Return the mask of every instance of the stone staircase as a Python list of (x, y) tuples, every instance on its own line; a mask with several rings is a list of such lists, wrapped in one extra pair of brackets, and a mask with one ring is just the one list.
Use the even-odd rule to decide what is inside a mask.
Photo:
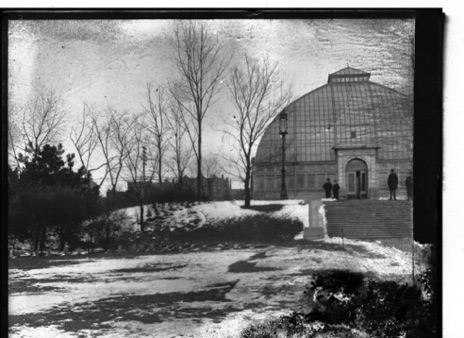
[(397, 238), (411, 238), (413, 222), (412, 217), (412, 201), (400, 200), (393, 201), (385, 200), (346, 200), (348, 201), (324, 202), (326, 221), (327, 219), (327, 234), (331, 237), (342, 237), (356, 239), (374, 239)]

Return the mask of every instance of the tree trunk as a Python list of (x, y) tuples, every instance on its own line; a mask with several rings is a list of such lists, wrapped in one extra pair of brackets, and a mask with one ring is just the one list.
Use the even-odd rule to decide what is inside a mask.
[(158, 138), (158, 148), (159, 160), (158, 158), (159, 164), (158, 162), (159, 166), (158, 175), (160, 191), (162, 191), (162, 166), (161, 145), (161, 141), (159, 136)]
[(182, 174), (179, 170), (178, 175), (178, 189), (181, 190), (183, 189), (183, 179)]
[(64, 234), (64, 230), (62, 226), (61, 225), (59, 229), (60, 245), (60, 250), (62, 251), (64, 250), (65, 242)]
[(245, 203), (244, 207), (248, 209), (251, 205), (251, 191), (250, 187), (251, 175), (251, 166), (250, 162), (247, 157), (247, 161), (245, 171), (245, 180), (244, 185)]
[(247, 169), (244, 185), (245, 203), (244, 207), (248, 209), (251, 205), (251, 200), (250, 181), (250, 174), (248, 170)]
[(109, 221), (107, 218), (105, 226), (105, 235), (104, 248), (106, 251), (109, 247), (110, 239), (110, 228)]
[(145, 231), (144, 230), (144, 214), (143, 216), (144, 212), (143, 203), (143, 198), (141, 198), (140, 201), (140, 222), (141, 232)]
[(112, 198), (110, 204), (110, 210), (114, 210), (115, 206), (116, 194), (116, 186), (113, 186), (112, 191)]
[(201, 143), (202, 139), (201, 134), (201, 124), (199, 121), (198, 147), (198, 151), (197, 168), (197, 195), (198, 201), (201, 201), (203, 196), (202, 191), (202, 181), (201, 162), (202, 157), (201, 148)]
[(46, 237), (46, 231), (48, 230), (44, 229), (41, 233), (40, 240), (40, 250), (43, 251), (44, 251), (45, 247)]
[(34, 239), (33, 247), (33, 251), (34, 251), (38, 250), (40, 239), (40, 234), (38, 233), (36, 233), (36, 235)]

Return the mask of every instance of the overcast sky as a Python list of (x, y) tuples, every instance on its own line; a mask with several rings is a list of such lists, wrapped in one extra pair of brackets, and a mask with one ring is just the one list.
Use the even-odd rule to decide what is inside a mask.
[[(20, 104), (44, 88), (57, 90), (65, 100), (70, 121), (81, 112), (84, 101), (102, 109), (109, 106), (129, 113), (141, 111), (144, 88), (147, 82), (153, 82), (157, 86), (165, 85), (169, 79), (177, 76), (172, 60), (172, 52), (167, 43), (167, 38), (171, 33), (171, 20), (136, 20), (28, 21), (9, 21), (9, 100)], [(382, 20), (378, 19), (346, 20), (209, 20), (211, 29), (223, 46), (224, 56), (234, 54), (233, 63), (239, 62), (244, 52), (259, 58), (269, 57), (271, 61), (278, 62), (282, 79), (293, 87), (294, 99), (326, 83), (328, 74), (349, 66), (373, 73), (370, 80), (412, 95), (413, 88), (413, 70), (411, 58), (413, 48), (414, 20)], [(221, 130), (223, 126), (218, 117), (232, 118), (234, 111), (225, 83), (216, 103), (207, 114), (205, 135), (206, 139), (204, 153), (217, 153), (228, 147)], [(66, 152), (75, 151), (65, 141)]]

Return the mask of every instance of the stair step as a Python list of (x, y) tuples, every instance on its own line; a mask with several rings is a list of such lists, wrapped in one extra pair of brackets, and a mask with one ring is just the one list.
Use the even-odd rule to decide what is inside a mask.
[(410, 238), (412, 235), (412, 205), (411, 201), (383, 201), (361, 200), (356, 200), (352, 201), (324, 202), (325, 216), (327, 223), (327, 232), (329, 236), (343, 237), (347, 238), (360, 239), (391, 238)]

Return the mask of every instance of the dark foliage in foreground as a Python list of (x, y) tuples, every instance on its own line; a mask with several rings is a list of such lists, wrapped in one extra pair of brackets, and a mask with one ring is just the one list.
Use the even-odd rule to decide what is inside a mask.
[[(365, 279), (362, 274), (348, 271), (331, 271), (316, 275), (311, 285), (306, 288), (306, 299), (312, 306), (312, 310), (306, 314), (295, 312), (288, 316), (283, 316), (278, 319), (248, 326), (241, 334), (241, 338), (258, 338), (283, 336), (326, 337), (323, 333), (337, 334), (337, 337), (362, 337), (362, 332), (368, 333), (370, 337), (394, 337), (403, 336), (407, 338), (420, 338), (436, 337), (437, 332), (434, 308), (435, 297), (431, 283), (434, 271), (430, 270), (421, 276), (422, 290), (416, 285), (399, 284), (392, 281), (379, 282)], [(355, 332), (352, 328), (359, 330)]]
[(49, 248), (50, 233), (56, 236), (60, 239), (60, 247), (63, 248), (65, 242), (76, 242), (81, 222), (100, 213), (98, 187), (91, 187), (91, 176), (83, 166), (74, 171), (74, 154), (67, 154), (64, 159), (65, 151), (61, 144), (55, 146), (47, 144), (40, 148), (36, 148), (30, 143), (26, 149), (25, 154), (19, 154), (19, 161), (21, 165), (14, 169), (8, 167), (8, 192), (9, 196), (8, 211), (9, 220), (8, 225), (8, 234), (13, 243), (28, 240), (32, 242), (35, 250)]

